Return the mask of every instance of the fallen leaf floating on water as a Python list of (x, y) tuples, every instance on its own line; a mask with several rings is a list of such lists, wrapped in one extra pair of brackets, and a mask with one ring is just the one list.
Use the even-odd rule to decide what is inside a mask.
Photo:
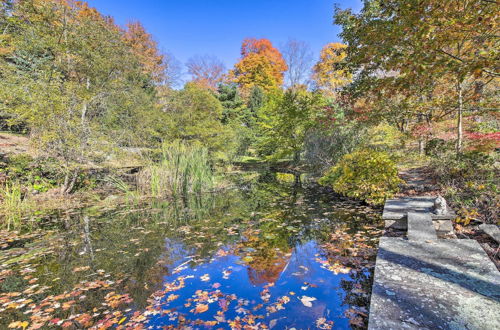
[(200, 277), (201, 281), (206, 282), (210, 280), (210, 278), (209, 274), (204, 274), (204, 275)]
[(167, 298), (167, 302), (170, 302), (178, 298), (179, 296), (180, 295), (170, 294)]
[(198, 314), (203, 313), (207, 311), (209, 308), (210, 307), (206, 304), (197, 304), (195, 308), (195, 312), (193, 313)]
[(90, 268), (89, 266), (86, 266), (82, 267), (77, 267), (73, 269), (73, 272), (79, 272), (89, 270)]
[(318, 300), (317, 299), (313, 297), (303, 296), (302, 297), (298, 299), (301, 301), (304, 306), (308, 307), (312, 307), (312, 301)]
[(334, 322), (332, 321), (327, 321), (326, 318), (322, 317), (316, 320), (316, 327), (320, 329), (332, 329), (333, 327)]
[(229, 279), (229, 275), (233, 272), (230, 270), (224, 270), (223, 273), (223, 279)]
[(8, 327), (11, 328), (19, 328), (26, 329), (26, 327), (30, 324), (26, 321), (22, 321), (24, 322), (18, 321), (10, 323)]

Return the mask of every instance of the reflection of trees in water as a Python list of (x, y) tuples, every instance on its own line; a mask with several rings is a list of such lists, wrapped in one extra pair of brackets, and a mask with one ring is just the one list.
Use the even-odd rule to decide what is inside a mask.
[[(214, 257), (221, 246), (238, 246), (233, 252), (241, 257), (248, 266), (248, 275), (253, 284), (258, 285), (277, 281), (289, 262), (294, 246), (304, 241), (324, 236), (332, 230), (331, 221), (317, 225), (317, 219), (324, 217), (323, 212), (332, 209), (331, 201), (322, 196), (318, 196), (316, 191), (278, 182), (270, 177), (255, 177), (248, 185), (248, 190), (233, 190), (220, 193), (194, 196), (175, 202), (157, 202), (141, 211), (123, 209), (118, 212), (105, 212), (95, 217), (89, 216), (72, 220), (73, 224), (67, 226), (67, 232), (55, 259), (47, 262), (47, 267), (52, 267), (51, 278), (60, 277), (62, 281), (53, 288), (63, 291), (73, 287), (82, 279), (78, 273), (72, 273), (73, 268), (87, 265), (95, 272), (100, 269), (111, 275), (109, 279), (121, 282), (115, 289), (131, 295), (137, 308), (144, 308), (151, 294), (161, 288), (164, 276), (168, 275), (169, 267), (176, 260), (170, 247), (166, 246), (165, 237), (181, 243), (183, 251), (179, 251), (178, 256), (183, 258), (187, 253), (195, 255), (198, 263)], [(92, 303), (99, 306), (103, 298), (100, 292), (88, 293), (88, 300), (79, 304), (91, 310)], [(362, 296), (356, 297), (356, 291), (347, 288), (346, 304), (362, 307)], [(346, 287), (354, 284), (346, 282)]]
[(342, 300), (342, 305), (347, 307), (346, 315), (350, 320), (351, 326), (354, 328), (360, 328), (365, 329), (368, 325), (368, 310), (370, 302), (370, 294), (373, 281), (373, 271), (357, 271), (351, 273), (349, 280), (342, 279), (340, 285), (343, 291), (339, 293)]
[(254, 285), (260, 285), (268, 283), (275, 283), (279, 278), (281, 274), (286, 268), (288, 264), (290, 258), (291, 252), (287, 254), (283, 253), (277, 253), (270, 257), (256, 257), (253, 261), (248, 263), (247, 271), (250, 282)]
[(277, 222), (269, 222), (259, 226), (259, 229), (248, 229), (244, 234), (245, 239), (236, 247), (237, 252), (247, 264), (247, 270), (249, 278), (252, 284), (257, 285), (276, 282), (282, 272), (286, 267), (292, 254), (292, 249), (289, 245), (289, 232), (282, 230), (277, 230)]

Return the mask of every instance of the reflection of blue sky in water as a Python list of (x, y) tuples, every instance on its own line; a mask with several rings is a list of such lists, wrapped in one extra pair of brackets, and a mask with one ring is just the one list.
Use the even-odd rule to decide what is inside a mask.
[[(207, 262), (194, 267), (189, 267), (187, 262), (191, 257), (179, 258), (182, 250), (181, 245), (168, 240), (167, 245), (167, 251), (172, 251), (172, 259), (177, 260), (172, 269), (182, 269), (179, 273), (164, 277), (164, 283), (172, 283), (181, 276), (186, 278), (184, 287), (176, 291), (166, 293), (161, 299), (162, 306), (160, 310), (170, 312), (164, 315), (158, 314), (150, 318), (149, 326), (157, 327), (167, 325), (178, 326), (178, 318), (181, 314), (188, 320), (193, 321), (197, 319), (205, 321), (213, 321), (226, 302), (228, 309), (224, 314), (225, 320), (233, 320), (238, 316), (243, 319), (246, 314), (264, 317), (260, 319), (256, 319), (254, 323), (275, 324), (276, 330), (288, 326), (300, 329), (313, 327), (317, 319), (322, 317), (335, 322), (335, 329), (349, 328), (349, 322), (343, 313), (349, 306), (342, 306), (340, 280), (350, 280), (349, 274), (335, 274), (323, 268), (316, 258), (321, 258), (321, 253), (315, 241), (310, 241), (296, 246), (281, 268), (274, 286), (269, 287), (270, 301), (266, 302), (262, 299), (261, 294), (265, 288), (265, 284), (254, 284), (258, 282), (252, 277), (254, 270), (249, 267), (242, 261), (242, 257), (231, 254), (224, 256), (215, 257)], [(187, 308), (184, 304), (191, 298), (196, 297), (196, 290), (203, 290), (212, 293), (218, 290), (225, 295), (235, 295), (235, 300), (230, 301), (225, 297), (220, 297), (208, 302), (202, 302), (209, 307), (207, 311), (199, 314), (189, 312), (195, 308), (197, 302), (192, 302)], [(276, 301), (283, 296), (290, 298), (289, 302), (283, 305), (284, 309), (279, 310), (274, 313), (270, 313), (265, 309), (276, 305)], [(312, 307), (305, 307), (299, 299), (303, 296), (313, 297), (317, 299), (312, 302)], [(166, 299), (171, 293), (180, 296), (167, 304)], [(230, 328), (229, 323), (218, 323), (215, 328)], [(214, 283), (221, 283), (217, 290), (213, 287)], [(229, 275), (224, 276), (224, 271), (231, 271)], [(201, 280), (210, 277), (207, 281)]]
[[(351, 322), (363, 327), (366, 323), (371, 274), (362, 270), (373, 265), (379, 232), (373, 224), (379, 218), (377, 210), (342, 199), (316, 187), (299, 188), (273, 181), (271, 176), (251, 176), (234, 178), (240, 188), (193, 197), (185, 201), (156, 201), (143, 206), (112, 210), (93, 208), (66, 220), (68, 224), (46, 235), (19, 239), (28, 242), (24, 248), (14, 247), (0, 251), (0, 260), (7, 274), (0, 282), (0, 300), (13, 301), (11, 293), (38, 290), (36, 301), (18, 309), (8, 309), (0, 312), (0, 329), (7, 328), (11, 322), (29, 319), (31, 309), (42, 313), (46, 324), (54, 319), (73, 324), (78, 317), (84, 317), (78, 327), (98, 326), (134, 328), (148, 324), (155, 328), (166, 326), (176, 327), (183, 316), (188, 326), (197, 319), (214, 322), (216, 316), (221, 321), (212, 328), (231, 326), (225, 320), (243, 319), (242, 326), (248, 326), (249, 316), (258, 317), (253, 324), (260, 323), (279, 329), (286, 327), (313, 328), (319, 317), (335, 322), (334, 328), (348, 328)], [(210, 293), (212, 301), (203, 303), (204, 313), (192, 314), (197, 302), (192, 299), (203, 292)], [(184, 287), (167, 293), (166, 287), (180, 277), (186, 277)], [(303, 305), (299, 297), (314, 297), (310, 308)], [(359, 271), (336, 275), (330, 271), (348, 272), (351, 267)], [(218, 314), (225, 304), (229, 305), (224, 315)], [(224, 279), (223, 270), (233, 272)], [(266, 292), (267, 283), (276, 283)], [(261, 295), (269, 296), (269, 301), (264, 301)], [(66, 302), (71, 308), (61, 308)], [(204, 324), (192, 328), (207, 328)], [(327, 252), (328, 260), (320, 255)], [(11, 258), (19, 261), (7, 263)], [(157, 307), (154, 302), (164, 302)], [(350, 318), (343, 315), (347, 310)]]

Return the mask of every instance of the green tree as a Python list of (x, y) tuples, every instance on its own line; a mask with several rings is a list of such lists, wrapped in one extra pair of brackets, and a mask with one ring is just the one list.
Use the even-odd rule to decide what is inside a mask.
[(23, 122), (28, 125), (32, 142), (45, 154), (57, 158), (61, 161), (65, 179), (61, 189), (61, 193), (69, 193), (73, 189), (82, 165), (92, 165), (104, 161), (115, 147), (122, 143), (130, 143), (130, 138), (123, 139), (124, 132), (140, 131), (132, 128), (143, 123), (141, 111), (154, 112), (154, 89), (143, 88), (145, 78), (140, 62), (123, 39), (123, 32), (108, 18), (104, 17), (84, 3), (69, 1), (15, 1), (9, 10), (3, 12), (3, 23), (2, 52), (0, 56), (0, 111), (12, 114), (17, 122)]
[(222, 123), (224, 109), (221, 103), (214, 95), (211, 91), (199, 86), (194, 83), (187, 83), (183, 90), (177, 91), (173, 91), (164, 106), (164, 111), (168, 116), (167, 127), (168, 133), (165, 138), (173, 140), (176, 139), (200, 143), (206, 147), (216, 157), (222, 159), (228, 159), (234, 151), (234, 137), (230, 127)]
[(259, 149), (262, 154), (268, 156), (269, 159), (278, 159), (291, 157), (295, 166), (299, 164), (305, 141), (308, 132), (315, 124), (315, 120), (319, 113), (324, 101), (323, 97), (318, 93), (312, 93), (303, 89), (290, 89), (286, 91), (278, 90), (269, 94), (265, 104), (258, 112), (258, 123), (261, 136), (259, 143)]

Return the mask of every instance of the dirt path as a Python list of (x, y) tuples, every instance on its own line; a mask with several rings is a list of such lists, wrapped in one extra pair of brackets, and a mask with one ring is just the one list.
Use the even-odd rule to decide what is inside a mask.
[(400, 197), (406, 196), (427, 195), (437, 195), (439, 192), (439, 188), (437, 184), (433, 179), (429, 168), (427, 167), (418, 167), (400, 171), (399, 175), (406, 183), (402, 185), (401, 190), (397, 196)]
[(28, 152), (29, 148), (29, 139), (25, 136), (7, 133), (0, 132), (0, 156), (8, 154), (15, 154), (24, 153)]

